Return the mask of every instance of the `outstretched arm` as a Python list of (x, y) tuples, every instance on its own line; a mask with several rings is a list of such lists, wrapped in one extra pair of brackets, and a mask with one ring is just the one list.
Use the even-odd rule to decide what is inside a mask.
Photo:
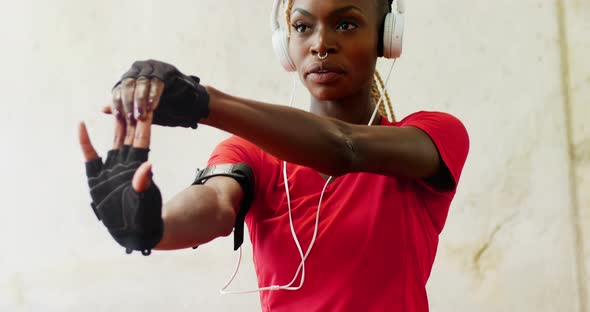
[(427, 134), (418, 128), (410, 127), (392, 127), (366, 126), (347, 123), (337, 119), (318, 116), (301, 110), (230, 96), (208, 86), (210, 98), (210, 115), (202, 123), (236, 134), (252, 142), (272, 154), (287, 161), (307, 166), (326, 174), (339, 175), (351, 172), (371, 172), (379, 174), (403, 176), (413, 178), (428, 178), (437, 175), (442, 167), (440, 158), (436, 146)]
[[(299, 110), (259, 102), (231, 96), (209, 87), (206, 91), (199, 83), (199, 78), (183, 75), (172, 65), (152, 60), (135, 62), (131, 69), (124, 75), (120, 85), (115, 90), (115, 110), (133, 119), (134, 106), (138, 112), (151, 112), (151, 92), (144, 92), (146, 96), (137, 96), (137, 89), (143, 90), (139, 82), (148, 78), (166, 85), (170, 92), (166, 98), (167, 105), (162, 105), (154, 116), (159, 116), (157, 124), (168, 126), (189, 126), (195, 128), (197, 121), (240, 136), (254, 143), (273, 155), (291, 162), (307, 166), (326, 174), (339, 175), (351, 172), (371, 172), (379, 174), (403, 176), (413, 178), (428, 178), (436, 176), (445, 171), (438, 151), (434, 143), (426, 133), (419, 129), (411, 127), (371, 127), (347, 123), (336, 119), (323, 117)], [(134, 98), (124, 94), (136, 92), (135, 101), (125, 101), (125, 98)], [(117, 101), (117, 94), (122, 94), (123, 101)]]

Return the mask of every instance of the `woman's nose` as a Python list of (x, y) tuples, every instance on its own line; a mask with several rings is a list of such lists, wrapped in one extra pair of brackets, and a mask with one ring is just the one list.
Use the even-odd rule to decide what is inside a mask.
[(310, 47), (310, 53), (315, 56), (316, 55), (324, 55), (327, 53), (333, 54), (337, 52), (338, 48), (337, 49), (337, 44), (333, 34), (329, 30), (323, 29), (319, 29), (312, 40), (314, 40), (313, 44)]

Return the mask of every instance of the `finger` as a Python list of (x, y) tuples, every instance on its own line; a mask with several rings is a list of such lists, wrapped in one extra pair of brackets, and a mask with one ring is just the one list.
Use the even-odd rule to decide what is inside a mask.
[(137, 170), (134, 175), (132, 181), (132, 186), (135, 192), (140, 193), (146, 191), (151, 181), (152, 172), (151, 174), (152, 165), (148, 162), (144, 162)]
[(99, 157), (91, 142), (84, 122), (80, 122), (78, 127), (78, 131), (79, 143), (81, 147), (84, 158), (86, 162), (94, 160), (99, 158)]
[(113, 90), (112, 97), (112, 109), (115, 113), (115, 117), (118, 119), (125, 119), (123, 118), (124, 114), (124, 111), (122, 103), (121, 92), (121, 85), (119, 85)]
[(118, 150), (124, 143), (125, 138), (126, 134), (126, 121), (120, 118), (116, 119), (115, 120), (115, 127), (113, 145), (113, 150)]
[(124, 145), (128, 145), (131, 146), (133, 143), (136, 130), (136, 125), (135, 121), (129, 120), (126, 121), (125, 128), (124, 141)]
[(135, 109), (134, 111), (135, 115), (138, 120), (144, 120), (147, 107), (148, 95), (150, 87), (150, 79), (145, 77), (141, 77), (136, 80), (134, 99), (134, 105)]
[(138, 148), (148, 148), (150, 144), (151, 132), (151, 128), (153, 117), (153, 112), (151, 112), (146, 114), (144, 120), (139, 120), (136, 125), (134, 138), (133, 143), (133, 147)]
[(110, 104), (105, 105), (102, 109), (102, 112), (106, 114), (112, 114), (113, 109)]
[(135, 91), (136, 81), (134, 78), (127, 78), (122, 82), (121, 87), (121, 96), (123, 109), (125, 114), (125, 118), (129, 121), (135, 121), (133, 110), (134, 95)]
[(154, 110), (158, 107), (159, 103), (159, 102), (164, 91), (164, 82), (161, 80), (157, 78), (152, 78), (150, 82), (150, 86), (148, 98), (147, 111), (150, 112)]

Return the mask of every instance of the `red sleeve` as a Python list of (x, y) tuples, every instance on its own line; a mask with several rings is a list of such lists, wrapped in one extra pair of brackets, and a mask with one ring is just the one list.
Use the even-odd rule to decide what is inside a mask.
[(242, 162), (247, 163), (254, 171), (258, 164), (258, 147), (246, 140), (234, 135), (224, 140), (217, 145), (213, 151), (208, 161), (208, 166), (230, 163), (234, 164)]
[(400, 126), (411, 126), (419, 128), (429, 135), (436, 146), (443, 162), (449, 170), (453, 181), (453, 186), (452, 191), (454, 192), (460, 179), (461, 173), (467, 157), (469, 149), (469, 139), (467, 131), (465, 127), (461, 121), (452, 115), (440, 112), (417, 112), (407, 117), (400, 122)]
[(222, 164), (236, 164), (242, 162), (248, 164), (251, 168), (254, 174), (256, 184), (255, 189), (258, 189), (261, 150), (254, 144), (240, 137), (234, 135), (218, 144), (213, 151), (208, 161), (208, 166), (212, 166)]

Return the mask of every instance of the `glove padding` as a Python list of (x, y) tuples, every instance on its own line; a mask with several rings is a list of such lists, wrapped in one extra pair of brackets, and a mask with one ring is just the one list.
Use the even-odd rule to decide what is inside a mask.
[(115, 85), (116, 88), (122, 81), (128, 78), (134, 78), (145, 77), (149, 79), (153, 78), (157, 78), (164, 82), (165, 87), (158, 106), (154, 112), (153, 123), (159, 125), (173, 127), (189, 127), (196, 129), (198, 125), (198, 121), (208, 116), (209, 112), (209, 95), (205, 88), (199, 84), (200, 80), (197, 76), (187, 76), (182, 73), (172, 65), (155, 60), (135, 61), (130, 70), (122, 76), (121, 80)]
[(86, 168), (91, 196), (93, 201), (91, 205), (98, 219), (102, 221), (114, 239), (130, 253), (134, 250), (139, 250), (144, 255), (149, 255), (151, 251), (161, 240), (163, 233), (163, 223), (161, 215), (162, 205), (161, 193), (152, 180), (149, 186), (143, 193), (138, 193), (133, 190), (131, 183), (134, 174), (141, 164), (148, 159), (149, 149), (138, 149), (127, 146), (123, 146), (120, 150), (110, 150), (104, 165), (101, 158), (86, 162)]

